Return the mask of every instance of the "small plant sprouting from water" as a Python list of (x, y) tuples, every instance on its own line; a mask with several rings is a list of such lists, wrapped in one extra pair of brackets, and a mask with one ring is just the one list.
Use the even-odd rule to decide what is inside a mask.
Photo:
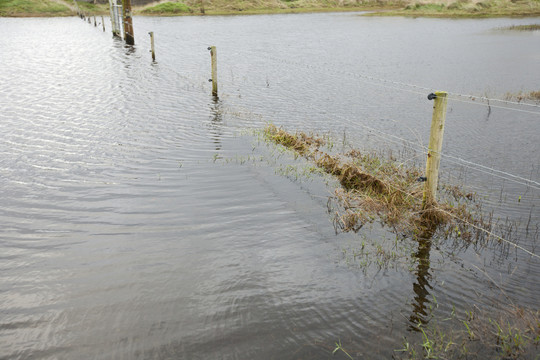
[(535, 359), (540, 343), (540, 311), (511, 306), (496, 313), (477, 310), (466, 311), (464, 318), (458, 317), (453, 309), (451, 316), (441, 321), (433, 321), (426, 325), (417, 324), (417, 331), (420, 337), (416, 342), (410, 339), (404, 339), (402, 348), (395, 350), (395, 358), (410, 359), (434, 358), (443, 359), (511, 359), (528, 358)]
[(332, 353), (333, 355), (338, 351), (342, 351), (349, 359), (354, 360), (352, 356), (343, 348), (340, 340), (334, 344), (336, 345), (336, 346)]

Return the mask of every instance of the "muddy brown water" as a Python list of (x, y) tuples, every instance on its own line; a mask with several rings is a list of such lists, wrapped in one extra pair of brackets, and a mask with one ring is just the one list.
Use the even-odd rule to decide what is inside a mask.
[[(254, 133), (270, 122), (288, 129), (330, 135), (336, 148), (391, 149), (409, 163), (423, 163), (422, 146), (427, 144), (432, 106), (425, 96), (434, 89), (501, 99), (507, 92), (539, 90), (540, 38), (537, 32), (499, 32), (498, 27), (535, 22), (530, 19), (453, 20), (360, 17), (355, 14), (305, 14), (295, 15), (158, 18), (134, 17), (136, 46), (128, 47), (78, 18), (0, 19), (0, 174), (0, 358), (48, 358), (329, 359), (338, 340), (356, 358), (390, 358), (403, 344), (403, 338), (420, 339), (410, 326), (429, 319), (430, 309), (466, 311), (474, 305), (488, 309), (510, 300), (522, 306), (538, 309), (540, 261), (522, 251), (496, 244), (476, 249), (437, 238), (429, 249), (407, 239), (396, 241), (394, 234), (374, 223), (355, 234), (336, 234), (326, 207), (335, 183), (317, 175), (302, 173), (308, 165), (266, 144)], [(478, 194), (486, 210), (520, 223), (511, 238), (533, 253), (537, 244), (540, 202), (540, 108), (460, 98), (449, 102), (444, 147), (441, 178)], [(376, 258), (359, 255), (363, 242), (373, 254), (380, 246), (401, 255), (388, 266), (378, 266)], [(219, 100), (211, 97), (209, 45), (218, 47)], [(155, 33), (157, 63), (151, 61), (148, 31)]]

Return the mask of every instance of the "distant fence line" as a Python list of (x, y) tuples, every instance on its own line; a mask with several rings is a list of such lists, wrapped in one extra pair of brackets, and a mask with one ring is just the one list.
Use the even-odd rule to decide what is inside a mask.
[[(374, 128), (368, 125), (355, 122), (354, 124), (375, 133), (375, 135), (387, 141), (406, 146), (414, 150), (419, 150), (423, 152), (427, 152), (431, 151), (435, 154), (445, 158), (449, 161), (505, 180), (529, 187), (534, 190), (540, 190), (540, 182), (517, 175), (511, 173), (506, 171), (497, 169), (449, 154), (441, 150), (433, 149), (422, 144), (416, 143), (401, 137)], [(322, 70), (326, 73), (333, 72), (349, 76), (354, 76), (369, 81), (368, 84), (374, 85), (424, 96), (429, 92), (434, 91), (433, 88), (402, 82), (379, 78), (368, 75), (326, 68), (325, 67), (297, 62), (254, 52), (254, 53), (279, 62), (310, 69), (317, 68)], [(526, 106), (540, 109), (540, 105), (523, 102), (514, 102), (507, 100), (450, 92), (446, 92), (448, 100), (498, 108), (513, 111), (523, 112), (540, 116), (540, 111), (527, 110), (504, 106), (491, 105), (490, 102), (498, 102), (518, 106)], [(211, 55), (211, 70), (212, 94), (218, 96), (217, 55), (217, 51), (215, 45), (208, 48)], [(154, 33), (149, 31), (151, 46), (152, 60), (155, 61)], [(185, 79), (189, 78), (180, 74), (176, 70), (165, 65), (168, 69)], [(120, 8), (122, 5), (116, 3), (117, 0), (108, 0)], [(459, 98), (467, 98), (472, 101), (466, 101)], [(332, 115), (347, 120), (336, 114)], [(114, 36), (118, 36), (118, 33), (113, 32)], [(120, 11), (114, 14), (120, 15)], [(486, 104), (478, 101), (488, 102)]]
[[(360, 123), (355, 122), (354, 124), (379, 134), (379, 136), (387, 141), (398, 143), (397, 140), (409, 147), (427, 153), (427, 160), (424, 193), (423, 208), (430, 206), (454, 216), (443, 209), (437, 207), (436, 196), (436, 191), (438, 183), (438, 174), (440, 159), (444, 157), (455, 163), (463, 163), (466, 167), (486, 173), (491, 172), (491, 175), (519, 184), (524, 185), (535, 190), (540, 190), (540, 182), (536, 181), (480, 164), (442, 152), (442, 140), (444, 129), (444, 122), (446, 115), (446, 104), (451, 94), (451, 100), (481, 105), (486, 105), (474, 101), (476, 100), (487, 101), (489, 106), (510, 110), (525, 112), (540, 116), (540, 112), (530, 111), (508, 107), (490, 105), (489, 102), (500, 102), (508, 104), (540, 108), (538, 105), (470, 95), (439, 91), (428, 95), (428, 100), (435, 100), (431, 130), (430, 143), (427, 147), (421, 144), (415, 143), (403, 138)], [(407, 87), (412, 89), (398, 89), (406, 92), (425, 95), (421, 90), (429, 91), (433, 89), (412, 84), (383, 79), (362, 74), (340, 71), (336, 72), (354, 76), (371, 81), (375, 81), (382, 84), (372, 83), (371, 84), (391, 88), (396, 91), (396, 86)], [(217, 51), (215, 46), (211, 46), (206, 49), (210, 50), (211, 60), (211, 70), (212, 94), (216, 99), (218, 95), (217, 80)], [(474, 224), (468, 224), (494, 238), (526, 253), (532, 257), (540, 259), (540, 256), (529, 250), (498, 235), (487, 229), (482, 228)], [(287, 60), (274, 58), (281, 62), (308, 68), (315, 68), (316, 66), (292, 62)], [(155, 61), (154, 32), (149, 32), (151, 40), (151, 46), (152, 60)], [(188, 79), (172, 68), (164, 66), (182, 78)], [(462, 101), (460, 97), (468, 98), (473, 101)], [(349, 122), (350, 120), (338, 115), (334, 115)], [(116, 2), (116, 0), (109, 0), (109, 2)]]

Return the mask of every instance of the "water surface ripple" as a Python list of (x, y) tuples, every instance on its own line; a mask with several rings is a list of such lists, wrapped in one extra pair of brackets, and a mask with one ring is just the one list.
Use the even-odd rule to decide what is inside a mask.
[[(364, 268), (349, 256), (364, 241), (377, 237), (387, 245), (395, 240), (376, 225), (359, 234), (335, 234), (326, 206), (331, 189), (322, 179), (299, 181), (278, 174), (282, 167), (294, 161), (290, 156), (266, 148), (253, 132), (272, 122), (288, 129), (332, 135), (345, 146), (410, 152), (411, 162), (423, 163), (422, 145), (426, 146), (432, 109), (424, 89), (399, 87), (367, 79), (359, 74), (457, 92), (501, 97), (508, 91), (537, 90), (540, 40), (536, 33), (508, 33), (493, 29), (529, 20), (496, 20), (452, 21), (427, 19), (363, 18), (351, 13), (230, 17), (135, 18), (136, 46), (130, 47), (77, 18), (0, 19), (0, 133), (0, 196), (2, 203), (0, 210), (0, 358), (64, 358), (131, 359), (135, 358), (238, 359), (328, 358), (339, 340), (358, 358), (390, 358), (405, 336), (413, 337), (410, 326), (436, 298), (444, 309), (488, 305), (502, 296), (493, 278), (518, 305), (538, 308), (540, 262), (512, 249), (503, 255), (497, 246), (483, 250), (457, 248), (450, 256), (447, 243), (432, 247), (430, 269), (406, 263), (390, 269)], [(537, 115), (450, 101), (444, 147), (449, 155), (538, 181), (540, 119)], [(538, 191), (455, 162), (443, 161), (443, 178), (478, 193), (498, 216), (538, 224), (540, 204)], [(208, 45), (218, 46), (220, 98), (210, 96)], [(150, 62), (148, 30), (156, 33), (157, 63)], [(533, 250), (537, 237), (529, 233), (518, 236), (523, 246)]]

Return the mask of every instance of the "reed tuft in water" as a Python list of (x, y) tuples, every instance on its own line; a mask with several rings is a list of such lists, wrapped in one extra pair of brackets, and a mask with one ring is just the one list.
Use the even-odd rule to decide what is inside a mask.
[(499, 311), (490, 311), (480, 310), (476, 307), (460, 315), (456, 314), (455, 309), (443, 319), (426, 324), (418, 324), (414, 329), (420, 336), (420, 340), (403, 338), (403, 347), (395, 350), (394, 358), (399, 359), (495, 359), (536, 359), (540, 343), (540, 311), (511, 305)]
[(313, 162), (319, 168), (336, 179), (342, 187), (335, 189), (333, 197), (329, 199), (328, 210), (334, 213), (336, 231), (357, 231), (366, 223), (378, 217), (382, 223), (391, 227), (398, 233), (420, 234), (440, 225), (447, 225), (446, 235), (458, 235), (467, 240), (472, 240), (472, 233), (467, 225), (485, 226), (482, 216), (476, 216), (465, 203), (474, 200), (473, 194), (467, 194), (454, 187), (450, 187), (446, 190), (452, 195), (453, 201), (437, 202), (433, 201), (422, 207), (423, 190), (424, 184), (420, 180), (423, 174), (421, 170), (399, 163), (394, 159), (385, 159), (374, 153), (364, 153), (354, 149), (343, 154), (333, 154), (320, 150), (326, 141), (318, 136), (298, 132), (293, 134), (271, 124), (264, 129), (266, 139), (294, 151), (297, 156), (301, 156)]

